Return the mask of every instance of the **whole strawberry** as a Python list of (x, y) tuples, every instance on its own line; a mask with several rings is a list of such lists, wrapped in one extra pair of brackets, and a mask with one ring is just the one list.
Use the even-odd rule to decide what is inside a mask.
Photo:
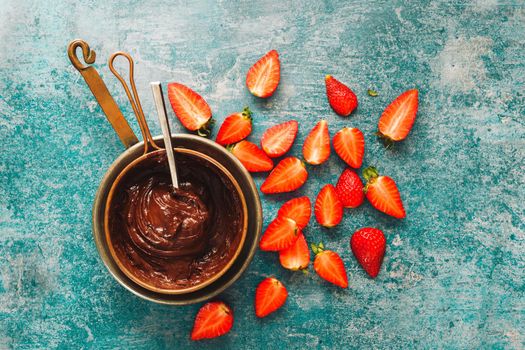
[(363, 203), (364, 199), (363, 184), (361, 180), (357, 174), (353, 170), (346, 168), (342, 173), (339, 178), (335, 188), (337, 194), (340, 200), (345, 208), (357, 208)]
[(352, 235), (350, 243), (352, 251), (357, 260), (370, 277), (375, 278), (378, 274), (382, 263), (386, 248), (386, 240), (382, 231), (378, 229), (367, 227), (368, 228), (363, 228), (357, 231)]
[(330, 75), (326, 75), (325, 79), (326, 91), (328, 100), (330, 105), (335, 112), (340, 115), (345, 117), (351, 114), (354, 109), (358, 106), (358, 101), (356, 96), (352, 90), (342, 83), (334, 78)]

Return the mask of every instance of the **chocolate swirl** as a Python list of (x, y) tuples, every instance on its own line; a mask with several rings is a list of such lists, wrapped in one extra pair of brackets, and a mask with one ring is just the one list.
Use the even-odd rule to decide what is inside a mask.
[(171, 187), (169, 175), (164, 156), (149, 158), (130, 171), (120, 183), (116, 191), (110, 210), (110, 231), (114, 249), (121, 263), (138, 279), (150, 285), (165, 289), (182, 289), (198, 284), (210, 278), (223, 269), (233, 256), (239, 244), (243, 227), (243, 213), (238, 195), (230, 181), (216, 169), (203, 161), (187, 156), (178, 155), (177, 160), (179, 167), (180, 186), (178, 190)]

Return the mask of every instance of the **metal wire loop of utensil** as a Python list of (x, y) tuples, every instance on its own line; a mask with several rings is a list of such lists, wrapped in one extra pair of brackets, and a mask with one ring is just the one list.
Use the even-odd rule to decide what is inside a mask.
[[(139, 123), (140, 128), (144, 139), (144, 154), (149, 153), (149, 146), (157, 150), (162, 149), (154, 141), (146, 121), (136, 88), (134, 77), (134, 63), (132, 57), (127, 53), (119, 51), (110, 56), (108, 64), (111, 71), (120, 82), (124, 89)], [(131, 87), (131, 92), (125, 80), (119, 72), (114, 68), (114, 61), (118, 56), (122, 56), (128, 60), (129, 66), (129, 84)]]

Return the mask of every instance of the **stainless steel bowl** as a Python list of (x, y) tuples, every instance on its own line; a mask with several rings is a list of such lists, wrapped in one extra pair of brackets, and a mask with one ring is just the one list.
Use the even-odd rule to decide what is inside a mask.
[[(120, 284), (133, 293), (138, 296), (151, 301), (164, 304), (183, 305), (195, 303), (210, 299), (223, 291), (235, 282), (249, 265), (257, 247), (262, 227), (262, 210), (259, 196), (255, 185), (251, 176), (237, 159), (223, 147), (212, 141), (198, 136), (182, 134), (172, 134), (173, 147), (190, 149), (205, 154), (216, 160), (228, 170), (238, 182), (246, 201), (248, 213), (248, 227), (245, 241), (241, 251), (229, 269), (219, 278), (212, 283), (201, 289), (183, 294), (163, 294), (154, 292), (139, 285), (126, 276), (112, 256), (106, 240), (104, 226), (104, 215), (107, 198), (112, 184), (124, 168), (134, 160), (143, 155), (144, 147), (143, 142), (135, 144), (120, 155), (108, 169), (99, 186), (93, 206), (93, 232), (96, 245), (102, 260), (111, 274)], [(161, 135), (153, 138), (159, 146), (163, 144)]]

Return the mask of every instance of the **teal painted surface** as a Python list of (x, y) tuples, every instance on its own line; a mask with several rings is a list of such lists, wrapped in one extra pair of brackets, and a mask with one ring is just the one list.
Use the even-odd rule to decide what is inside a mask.
[[(228, 2), (94, 1), (81, 2), (0, 0), (0, 250), (0, 348), (273, 348), (525, 348), (525, 232), (524, 218), (525, 94), (525, 3), (511, 0), (441, 1)], [(368, 204), (347, 213), (342, 224), (333, 230), (321, 229), (313, 219), (305, 233), (310, 242), (321, 241), (342, 255), (349, 273), (350, 287), (344, 291), (328, 285), (312, 274), (291, 273), (279, 267), (277, 255), (259, 252), (244, 276), (221, 296), (235, 309), (235, 324), (230, 335), (207, 342), (191, 345), (188, 337), (198, 305), (179, 307), (158, 306), (129, 294), (110, 277), (98, 257), (91, 233), (91, 205), (99, 180), (122, 147), (78, 73), (70, 65), (65, 52), (68, 41), (78, 37), (86, 39), (98, 53), (97, 66), (127, 116), (132, 115), (122, 90), (105, 64), (110, 53), (119, 49), (130, 51), (137, 61), (137, 82), (146, 113), (154, 131), (160, 134), (148, 85), (150, 80), (181, 81), (203, 94), (219, 122), (229, 113), (249, 105), (254, 113), (255, 129), (250, 138), (257, 141), (266, 127), (293, 117), (300, 121), (300, 134), (290, 154), (300, 155), (303, 138), (320, 117), (328, 120), (332, 135), (343, 126), (357, 126), (366, 134), (366, 165), (373, 164), (398, 181), (409, 218), (400, 222), (376, 212)], [(420, 108), (414, 128), (407, 140), (392, 150), (385, 150), (373, 135), (380, 112), (399, 93), (414, 86), (420, 90)], [(350, 253), (349, 240), (352, 231), (371, 224), (385, 230), (389, 247), (378, 279), (367, 278)], [(252, 97), (244, 87), (245, 72), (260, 55), (273, 48), (281, 53), (282, 81), (274, 97), (263, 101)], [(252, 303), (255, 284), (268, 275), (276, 275), (289, 288), (289, 298), (284, 308), (262, 321), (255, 318)], [(328, 72), (351, 86), (361, 101), (357, 112), (346, 120), (335, 115), (326, 103), (323, 78)], [(334, 182), (344, 167), (334, 154), (327, 164), (309, 169), (310, 179), (298, 193), (314, 197), (323, 183)], [(290, 195), (263, 198), (265, 223), (272, 219), (279, 205)], [(378, 98), (367, 97), (367, 88), (379, 90)], [(264, 176), (254, 177), (259, 185)], [(175, 132), (182, 129), (173, 121)]]

